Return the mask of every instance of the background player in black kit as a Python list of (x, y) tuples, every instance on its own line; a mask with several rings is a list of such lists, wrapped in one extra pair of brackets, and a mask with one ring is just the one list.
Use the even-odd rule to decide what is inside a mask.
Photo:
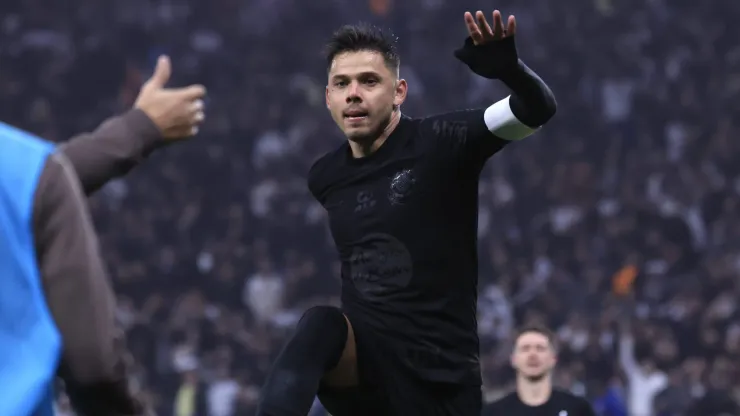
[(564, 391), (553, 389), (552, 382), (552, 373), (556, 363), (556, 348), (553, 334), (546, 327), (533, 326), (522, 329), (517, 336), (511, 358), (511, 364), (516, 372), (516, 391), (489, 405), (484, 409), (483, 416), (595, 416), (595, 412), (586, 400)]
[(487, 159), (506, 145), (529, 135), (555, 115), (556, 102), (548, 86), (519, 60), (514, 41), (516, 22), (512, 15), (505, 26), (500, 12), (494, 11), (492, 29), (482, 12), (464, 14), (470, 37), (454, 55), (482, 77), (501, 80), (513, 94), (487, 108), (462, 111), (414, 120), (402, 115), (400, 109), (407, 95), (407, 82), (399, 77), (399, 60), (393, 40), (370, 26), (346, 26), (336, 32), (329, 46), (326, 102), (332, 116), (349, 140), (313, 165), (308, 178), (310, 191), (328, 211), (330, 226), (342, 265), (342, 308), (316, 307), (305, 312), (293, 336), (278, 357), (264, 387), (258, 416), (303, 416), (308, 412), (316, 393), (332, 416), (423, 416), (448, 415), (479, 416), (482, 404), (476, 313), (477, 291), (477, 227), (479, 175)]

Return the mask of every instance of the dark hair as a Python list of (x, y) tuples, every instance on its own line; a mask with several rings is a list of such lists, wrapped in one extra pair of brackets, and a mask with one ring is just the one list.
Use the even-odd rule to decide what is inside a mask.
[(327, 71), (328, 71), (337, 55), (347, 52), (370, 51), (380, 53), (384, 58), (386, 65), (393, 70), (397, 70), (400, 64), (400, 58), (396, 47), (397, 39), (391, 32), (386, 32), (375, 26), (365, 23), (361, 23), (356, 25), (345, 25), (338, 29), (332, 36), (326, 47)]
[(535, 333), (545, 336), (553, 350), (557, 350), (557, 340), (554, 332), (550, 330), (547, 326), (539, 324), (531, 324), (520, 328), (517, 332), (515, 339), (515, 344), (521, 336), (527, 333)]

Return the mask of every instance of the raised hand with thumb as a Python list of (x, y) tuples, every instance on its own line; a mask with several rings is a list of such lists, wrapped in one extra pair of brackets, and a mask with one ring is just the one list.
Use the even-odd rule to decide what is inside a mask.
[(171, 63), (169, 57), (161, 56), (158, 60), (152, 77), (144, 83), (135, 102), (134, 107), (143, 111), (154, 123), (166, 139), (179, 139), (189, 137), (197, 134), (199, 126), (205, 119), (204, 106), (202, 99), (206, 94), (206, 88), (201, 85), (192, 85), (181, 88), (169, 88), (165, 87), (171, 76)]

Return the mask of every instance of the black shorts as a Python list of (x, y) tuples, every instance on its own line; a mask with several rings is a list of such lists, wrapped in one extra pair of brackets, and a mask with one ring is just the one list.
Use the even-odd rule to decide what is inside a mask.
[(357, 353), (357, 360), (360, 382), (358, 387), (336, 389), (321, 385), (318, 396), (322, 404), (332, 416), (480, 416), (482, 409), (482, 391), (480, 386), (455, 384), (435, 383), (421, 380), (405, 368), (395, 363), (393, 352), (387, 343), (380, 343), (352, 322), (355, 334)]

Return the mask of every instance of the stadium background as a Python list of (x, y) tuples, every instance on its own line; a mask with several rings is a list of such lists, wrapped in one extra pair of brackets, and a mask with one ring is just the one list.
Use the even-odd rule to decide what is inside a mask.
[[(653, 361), (670, 382), (666, 391), (633, 393), (632, 401), (655, 399), (656, 415), (715, 415), (710, 408), (738, 398), (740, 339), (739, 281), (740, 261), (740, 157), (736, 117), (740, 112), (740, 28), (730, 17), (740, 15), (740, 3), (675, 0), (547, 0), (515, 1), (373, 0), (369, 2), (273, 0), (108, 0), (4, 0), (0, 5), (0, 118), (57, 141), (94, 126), (104, 118), (130, 106), (157, 53), (172, 55), (176, 83), (202, 82), (210, 88), (209, 119), (197, 140), (159, 152), (128, 178), (111, 183), (91, 201), (105, 253), (119, 296), (119, 313), (138, 363), (136, 380), (164, 416), (227, 416), (250, 413), (268, 365), (302, 311), (313, 304), (337, 303), (338, 269), (321, 207), (312, 201), (305, 184), (306, 171), (316, 157), (342, 140), (323, 106), (325, 67), (320, 52), (323, 41), (339, 24), (366, 20), (393, 29), (400, 39), (402, 73), (411, 86), (405, 113), (419, 115), (489, 104), (505, 94), (498, 85), (475, 77), (450, 54), (463, 39), (462, 11), (497, 8), (519, 19), (521, 56), (551, 85), (559, 101), (559, 115), (540, 134), (495, 156), (480, 180), (480, 329), (487, 398), (494, 399), (512, 386), (508, 360), (512, 327), (533, 320), (544, 320), (556, 330), (562, 344), (557, 384), (600, 403), (606, 393), (621, 401), (632, 393), (618, 356), (624, 335), (635, 338), (637, 359)], [(619, 331), (623, 318), (636, 318), (626, 334)], [(62, 396), (58, 414), (71, 414)]]

